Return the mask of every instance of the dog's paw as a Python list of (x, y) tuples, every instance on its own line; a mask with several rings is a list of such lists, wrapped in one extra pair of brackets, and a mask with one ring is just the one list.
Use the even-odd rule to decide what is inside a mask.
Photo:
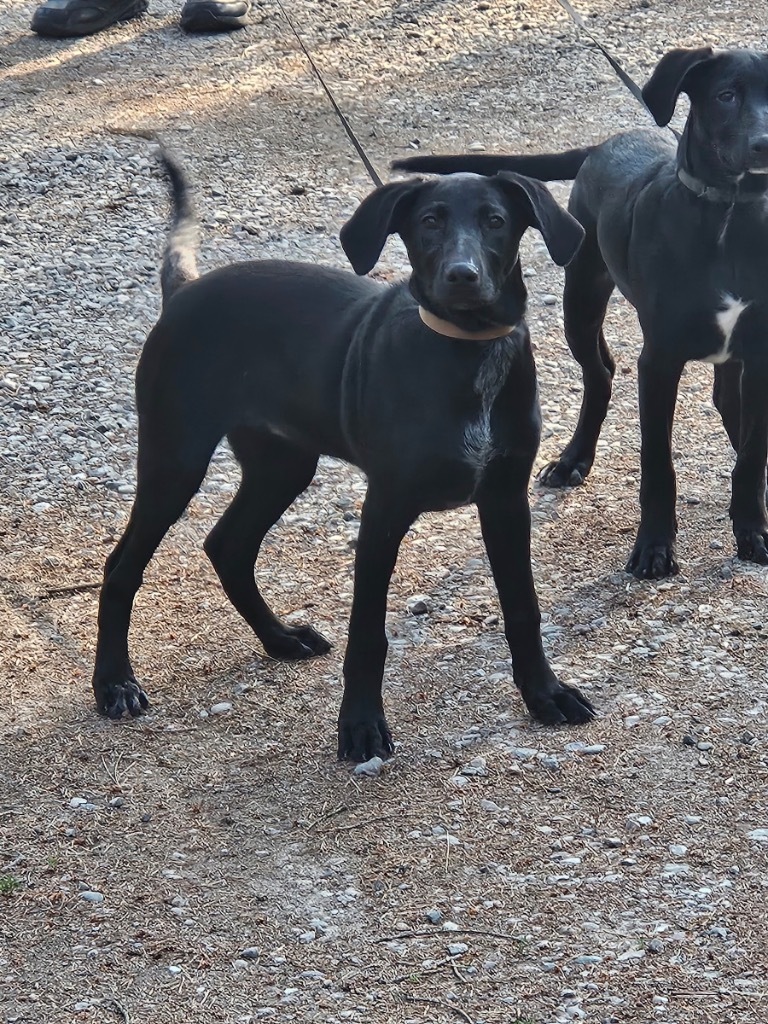
[(338, 759), (359, 762), (365, 762), (376, 756), (386, 760), (394, 751), (392, 736), (383, 711), (379, 709), (371, 712), (349, 711), (342, 707), (338, 722)]
[(126, 716), (134, 718), (139, 717), (149, 706), (149, 697), (131, 674), (118, 681), (107, 682), (94, 678), (93, 687), (98, 710), (102, 714), (112, 719), (120, 719)]
[(577, 688), (560, 683), (553, 675), (544, 687), (521, 686), (521, 693), (531, 716), (544, 725), (573, 725), (586, 723), (595, 717), (595, 710), (592, 704)]
[(677, 574), (680, 570), (675, 557), (675, 545), (673, 541), (658, 543), (646, 543), (638, 540), (635, 545), (624, 570), (639, 579), (658, 579)]
[(744, 529), (734, 527), (734, 534), (737, 546), (737, 557), (742, 560), (768, 566), (768, 531)]
[(270, 657), (281, 660), (301, 660), (326, 654), (331, 650), (332, 645), (325, 637), (308, 625), (302, 626), (285, 626), (280, 631), (262, 639), (263, 646)]
[(577, 486), (582, 485), (588, 474), (590, 467), (585, 461), (573, 461), (564, 457), (560, 459), (552, 461), (539, 472), (538, 481), (543, 486), (551, 488), (560, 488)]

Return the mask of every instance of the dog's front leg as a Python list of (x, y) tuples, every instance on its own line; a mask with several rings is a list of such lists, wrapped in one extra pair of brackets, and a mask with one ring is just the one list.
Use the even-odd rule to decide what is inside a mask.
[(532, 716), (546, 725), (584, 723), (594, 716), (593, 706), (577, 689), (561, 683), (550, 668), (543, 650), (540, 629), (540, 614), (532, 576), (530, 553), (530, 512), (527, 495), (527, 486), (531, 467), (528, 460), (498, 459), (488, 469), (485, 482), (476, 499), (483, 537), (500, 600), (505, 632), (512, 658), (514, 679)]
[(732, 474), (732, 497), (729, 511), (737, 544), (737, 554), (740, 559), (768, 565), (768, 516), (766, 512), (766, 464), (768, 456), (768, 365), (762, 362), (755, 365), (745, 364), (741, 385), (741, 412), (737, 458)]
[(355, 559), (354, 592), (347, 647), (344, 663), (344, 692), (338, 722), (338, 757), (364, 762), (375, 755), (386, 759), (393, 751), (392, 737), (383, 711), (382, 682), (388, 645), (385, 629), (388, 588), (401, 541), (416, 516), (408, 504), (380, 487), (370, 484), (363, 509)]
[(654, 357), (645, 347), (638, 361), (639, 396), (641, 436), (641, 480), (640, 493), (641, 519), (635, 544), (625, 570), (640, 578), (659, 578), (677, 573), (678, 567), (675, 556), (677, 525), (675, 510), (676, 498), (676, 480), (672, 460), (671, 437), (678, 386), (684, 364), (670, 362)]

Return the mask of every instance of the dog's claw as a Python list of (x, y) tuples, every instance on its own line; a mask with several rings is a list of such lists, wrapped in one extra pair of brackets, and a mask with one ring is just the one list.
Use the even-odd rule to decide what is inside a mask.
[(367, 714), (346, 712), (342, 707), (338, 723), (338, 747), (337, 756), (340, 761), (347, 760), (363, 763), (377, 756), (385, 760), (391, 756), (394, 751), (392, 736), (382, 709)]
[(544, 670), (535, 676), (524, 679), (514, 678), (530, 715), (544, 725), (580, 725), (595, 718), (595, 709), (585, 695), (578, 689), (561, 682), (547, 665)]
[(648, 543), (637, 541), (624, 570), (639, 579), (658, 579), (677, 574), (680, 569), (675, 557), (675, 547), (674, 542)]
[(149, 697), (134, 678), (129, 678), (116, 683), (102, 684), (95, 687), (98, 710), (107, 717), (114, 720), (118, 720), (128, 716), (132, 718), (140, 717), (149, 706)]
[(734, 529), (734, 533), (737, 546), (737, 556), (740, 560), (747, 561), (763, 565), (768, 565), (768, 533), (764, 530)]
[(589, 471), (589, 466), (584, 462), (575, 462), (563, 458), (552, 461), (539, 472), (538, 479), (541, 485), (550, 488), (561, 488), (569, 486), (579, 486), (583, 484)]
[(586, 723), (595, 717), (596, 712), (592, 704), (577, 688), (561, 683), (553, 675), (544, 687), (527, 685), (521, 687), (521, 692), (529, 712), (533, 718), (545, 725), (573, 725)]
[(262, 640), (265, 650), (269, 656), (279, 660), (302, 660), (326, 654), (331, 650), (332, 645), (327, 639), (309, 625), (303, 626), (287, 626), (279, 633)]

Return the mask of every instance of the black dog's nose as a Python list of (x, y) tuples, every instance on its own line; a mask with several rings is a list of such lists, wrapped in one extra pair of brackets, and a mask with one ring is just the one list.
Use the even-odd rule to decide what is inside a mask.
[(472, 263), (466, 262), (457, 262), (449, 266), (446, 271), (446, 280), (452, 284), (471, 284), (476, 283), (479, 279), (479, 273), (477, 268)]
[(764, 158), (768, 156), (768, 134), (764, 134), (753, 139), (750, 144), (750, 150), (752, 155)]

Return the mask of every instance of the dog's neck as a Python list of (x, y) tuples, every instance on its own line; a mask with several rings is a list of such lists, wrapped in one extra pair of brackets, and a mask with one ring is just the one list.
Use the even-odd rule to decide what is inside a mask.
[(737, 175), (729, 174), (711, 156), (711, 147), (695, 141), (695, 129), (689, 116), (678, 145), (677, 158), (677, 176), (681, 183), (697, 197), (713, 202), (728, 204), (763, 201), (768, 197), (768, 175), (753, 173)]
[(408, 286), (411, 294), (418, 304), (422, 321), (433, 330), (445, 336), (481, 341), (507, 336), (525, 317), (527, 295), (518, 258), (508, 274), (501, 292), (492, 304), (474, 309), (453, 309), (434, 300), (421, 286), (416, 273), (412, 274)]
[(419, 306), (419, 316), (424, 324), (436, 333), (446, 337), (462, 340), (475, 341), (479, 342), (496, 340), (507, 336), (514, 331), (516, 325), (494, 325), (482, 330), (472, 331), (464, 329), (453, 323), (437, 316), (422, 306)]

